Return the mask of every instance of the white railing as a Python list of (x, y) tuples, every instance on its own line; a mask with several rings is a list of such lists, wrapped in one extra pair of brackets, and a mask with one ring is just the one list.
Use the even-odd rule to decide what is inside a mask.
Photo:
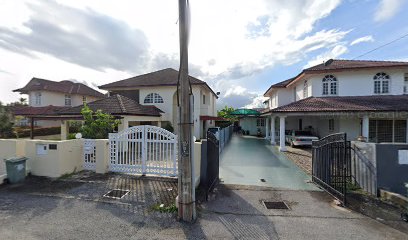
[(83, 168), (86, 170), (96, 171), (96, 140), (92, 139), (84, 139), (83, 161)]
[(177, 157), (177, 136), (174, 134), (160, 127), (145, 125), (147, 126), (137, 126), (126, 129), (122, 132), (109, 134), (109, 142), (110, 160), (109, 167), (110, 171), (117, 172), (135, 173), (144, 174), (151, 174), (165, 176), (176, 176), (178, 172)]

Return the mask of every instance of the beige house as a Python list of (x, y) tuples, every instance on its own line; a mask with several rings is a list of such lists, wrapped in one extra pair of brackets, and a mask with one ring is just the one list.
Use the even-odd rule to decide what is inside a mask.
[[(147, 124), (150, 125), (164, 126), (170, 123), (176, 132), (178, 127), (177, 122), (178, 113), (177, 94), (178, 71), (170, 68), (165, 69), (122, 80), (100, 86), (98, 88), (108, 91), (110, 96), (117, 94), (128, 98), (143, 106), (154, 106), (162, 111), (160, 119), (155, 118), (136, 116), (123, 116), (120, 128), (123, 129), (132, 126)], [(217, 95), (205, 82), (190, 76), (191, 87), (194, 98), (194, 105), (193, 109), (194, 115), (193, 119), (194, 123), (194, 136), (198, 139), (203, 138), (208, 128), (215, 125), (215, 121), (217, 117), (216, 105)]]
[[(45, 113), (46, 110), (58, 110), (64, 107), (68, 108), (69, 107), (77, 106), (97, 100), (105, 97), (103, 94), (81, 83), (75, 83), (68, 80), (64, 80), (59, 82), (37, 78), (33, 78), (23, 87), (12, 91), (28, 95), (29, 106), (25, 108), (21, 108), (17, 110), (17, 113), (26, 116), (41, 112)], [(60, 121), (56, 120), (38, 120), (34, 121), (34, 126), (43, 127), (60, 126)], [(16, 125), (28, 125), (28, 118), (25, 118)]]

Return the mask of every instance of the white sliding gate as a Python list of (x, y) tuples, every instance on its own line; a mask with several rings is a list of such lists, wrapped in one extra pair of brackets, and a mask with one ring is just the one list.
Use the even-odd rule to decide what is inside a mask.
[(177, 176), (177, 135), (174, 134), (162, 128), (154, 126), (144, 125), (127, 128), (123, 132), (109, 134), (109, 142), (110, 160), (109, 167), (110, 171), (115, 172), (135, 173), (144, 174), (151, 174), (165, 176)]

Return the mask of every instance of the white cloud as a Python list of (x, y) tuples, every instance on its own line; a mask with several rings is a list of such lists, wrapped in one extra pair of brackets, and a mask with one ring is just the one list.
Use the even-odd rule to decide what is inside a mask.
[(366, 42), (374, 42), (374, 38), (370, 35), (362, 37), (356, 39), (350, 43), (350, 47), (351, 46), (361, 43)]
[[(48, 78), (56, 80), (75, 78), (99, 85), (133, 75), (147, 72), (168, 66), (177, 66), (179, 50), (177, 1), (161, 0), (138, 1), (128, 0), (108, 1), (94, 0), (72, 1), (39, 1), (34, 4), (42, 7), (34, 8), (20, 2), (13, 4), (0, 2), (0, 26), (3, 30), (3, 34), (0, 38), (3, 47), (0, 65), (4, 71), (16, 73), (13, 85), (21, 87), (33, 76)], [(189, 59), (192, 67), (191, 73), (207, 81), (216, 90), (226, 93), (231, 86), (241, 86), (248, 87), (247, 77), (279, 64), (288, 65), (302, 61), (312, 52), (320, 49), (331, 48), (343, 41), (348, 32), (340, 29), (327, 29), (317, 32), (313, 32), (315, 23), (327, 16), (340, 4), (341, 0), (317, 0), (301, 1), (295, 0), (279, 1), (257, 0), (249, 1), (245, 0), (227, 1), (209, 0), (207, 1), (191, 1), (192, 21)], [(249, 105), (258, 94), (247, 89), (245, 94), (232, 93), (225, 99), (238, 95), (242, 106)], [(0, 88), (0, 94), (11, 98), (10, 89)], [(13, 18), (13, 12), (23, 13)], [(18, 56), (17, 50), (25, 54)], [(331, 50), (335, 53), (340, 49)]]
[(348, 48), (346, 46), (342, 45), (336, 45), (336, 46), (331, 49), (331, 50), (324, 52), (324, 53), (317, 56), (313, 59), (308, 62), (304, 67), (305, 68), (311, 67), (322, 63), (330, 59), (334, 59), (337, 58), (343, 54), (347, 52), (348, 52)]
[(381, 0), (381, 1), (378, 6), (374, 17), (374, 20), (378, 22), (386, 21), (392, 18), (401, 8), (401, 7), (405, 0)]

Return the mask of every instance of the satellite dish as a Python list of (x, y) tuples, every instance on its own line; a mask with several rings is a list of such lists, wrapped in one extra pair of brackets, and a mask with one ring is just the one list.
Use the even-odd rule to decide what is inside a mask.
[(82, 134), (81, 133), (77, 133), (75, 136), (76, 139), (81, 139), (82, 138)]

